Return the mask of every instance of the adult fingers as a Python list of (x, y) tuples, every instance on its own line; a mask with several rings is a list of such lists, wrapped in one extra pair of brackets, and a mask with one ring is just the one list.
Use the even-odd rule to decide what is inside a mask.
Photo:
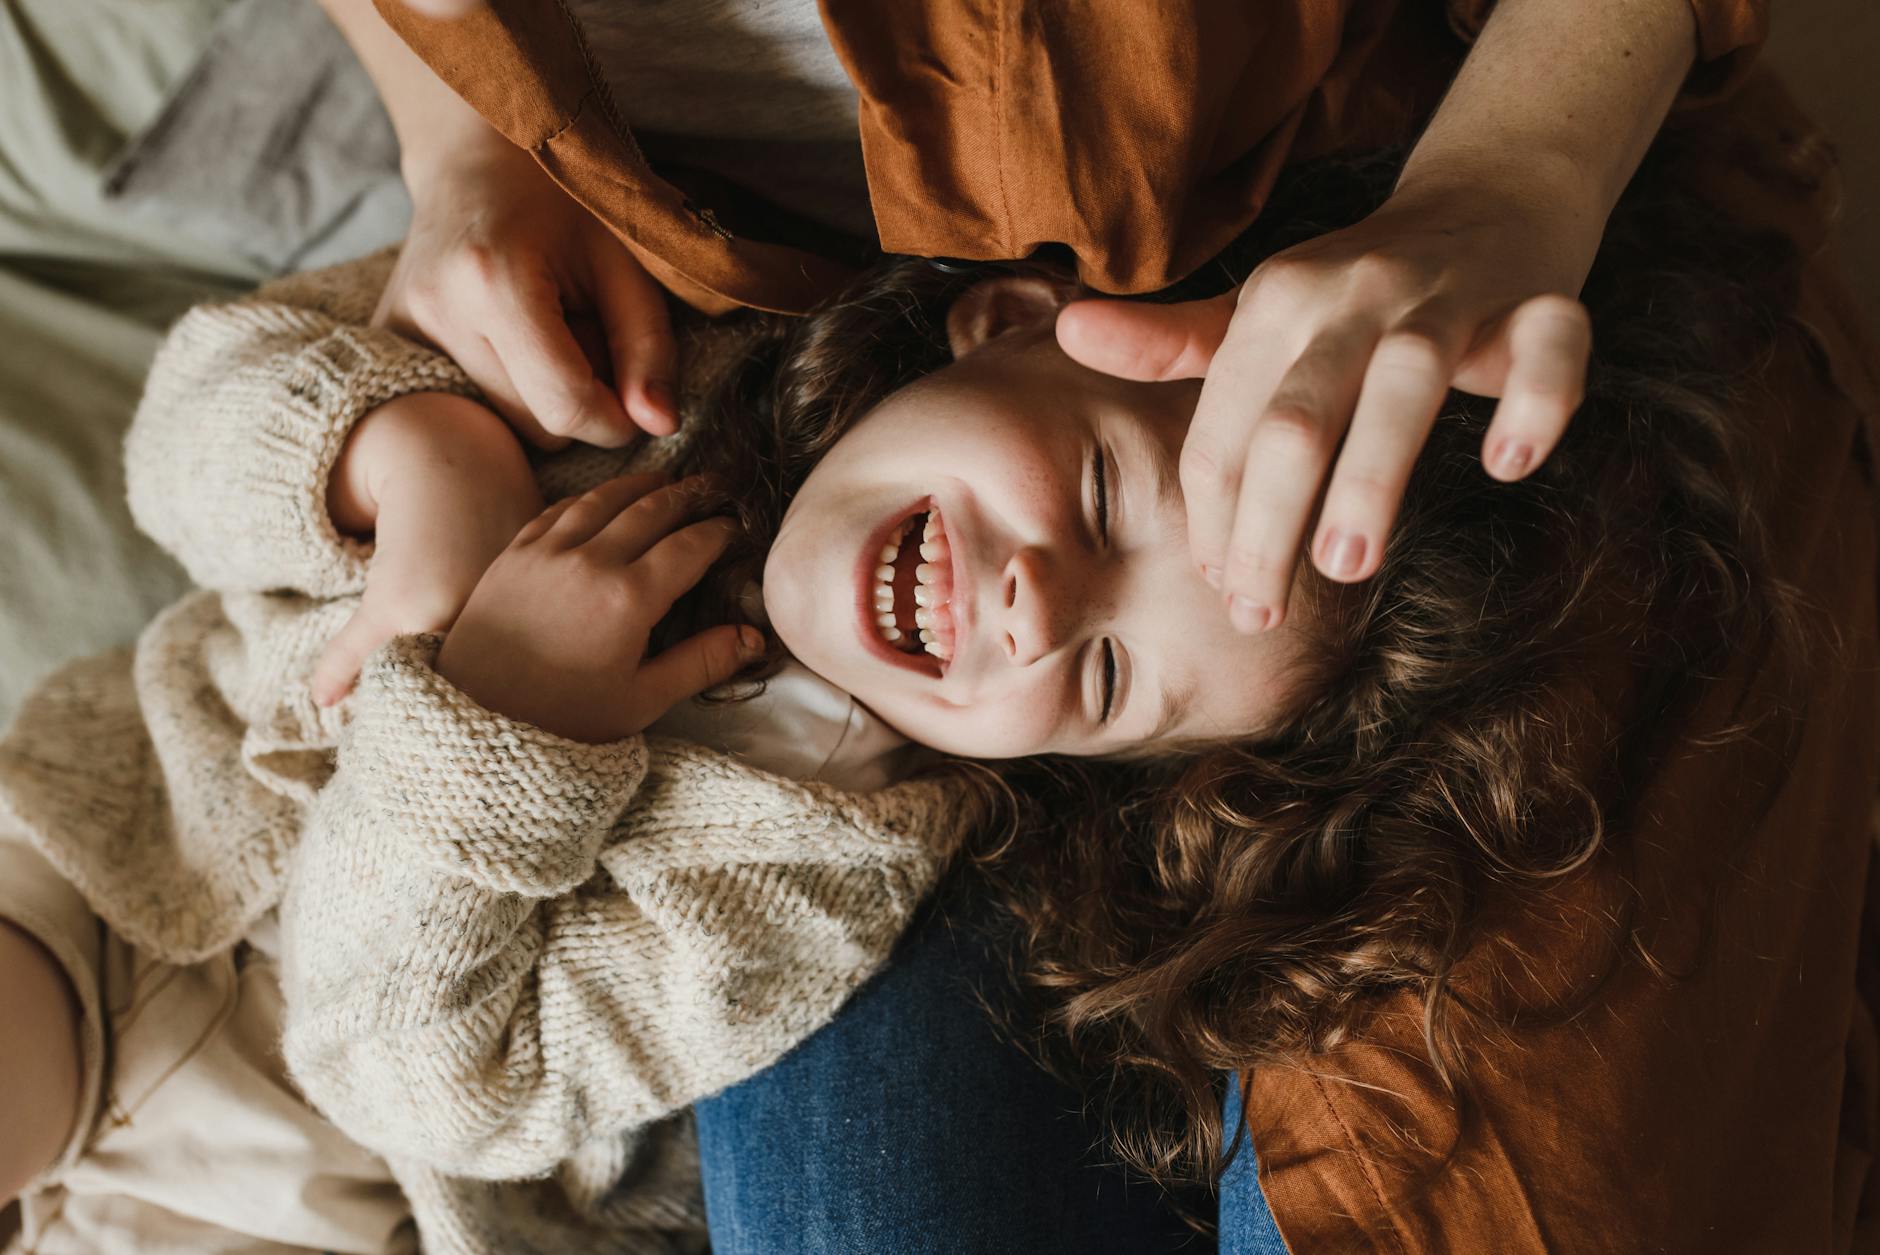
[(1231, 293), (1216, 298), (1167, 305), (1102, 299), (1072, 301), (1061, 310), (1056, 321), (1057, 342), (1067, 355), (1089, 368), (1128, 379), (1156, 381), (1203, 377), (1227, 334), (1235, 309), (1235, 296)]
[(635, 562), (697, 512), (706, 497), (706, 481), (701, 476), (692, 476), (649, 492), (618, 513), (594, 535), (592, 543), (608, 560), (624, 564)]
[(514, 306), (489, 322), (488, 342), (514, 387), (524, 409), (550, 434), (605, 447), (616, 447), (626, 442), (635, 430), (615, 394), (597, 377), (566, 322), (558, 290), (546, 276), (518, 281), (513, 297)]
[[(630, 506), (668, 482), (666, 477), (657, 473), (638, 473), (617, 476), (580, 495), (558, 504), (560, 508), (546, 526), (536, 533), (560, 548), (570, 549), (583, 544), (592, 538)], [(525, 536), (543, 520), (539, 519), (524, 530)]]
[(487, 403), (499, 413), (524, 440), (537, 447), (554, 451), (570, 442), (545, 430), (530, 412), (489, 339), (478, 329), (479, 323), (465, 323), (460, 316), (464, 310), (484, 307), (487, 286), (496, 280), (496, 263), (482, 254), (453, 272), (448, 294), (435, 274), (414, 280), (406, 271), (415, 267), (417, 254), (409, 249), (401, 255), (373, 316), (373, 323), (449, 355), (479, 389)]
[(763, 654), (764, 640), (757, 628), (726, 625), (709, 629), (669, 648), (642, 664), (635, 677), (635, 696), (663, 713), (681, 702), (728, 681), (746, 663)]
[(1266, 404), (1295, 360), (1295, 347), (1244, 307), (1229, 337), (1214, 358), (1200, 394), (1177, 466), (1184, 498), (1190, 555), (1207, 581), (1219, 590), (1241, 490), (1249, 439)]
[(627, 414), (640, 428), (653, 435), (670, 435), (678, 429), (674, 383), (677, 353), (664, 291), (624, 246), (603, 231), (593, 246), (594, 301), (604, 322), (615, 386)]
[(485, 0), (404, 0), (404, 4), (415, 12), (430, 18), (447, 20), (465, 16), (484, 7)]
[(1348, 324), (1317, 337), (1290, 368), (1257, 419), (1249, 438), (1221, 575), (1231, 621), (1239, 631), (1254, 632), (1277, 626), (1285, 614), (1304, 533), (1339, 441), (1349, 421), (1378, 333), (1367, 324)]
[(1566, 296), (1544, 295), (1530, 299), (1515, 309), (1497, 335), (1506, 341), (1509, 367), (1501, 398), (1484, 438), (1483, 461), (1490, 474), (1503, 481), (1519, 480), (1548, 456), (1583, 399), (1592, 342), (1590, 319), (1583, 304)]
[(471, 338), (461, 353), (441, 344), (483, 393), (486, 400), (522, 439), (537, 448), (553, 451), (566, 447), (571, 441), (566, 437), (549, 433), (531, 414), (489, 341), (480, 335)]
[(1440, 409), (1461, 347), (1456, 335), (1399, 326), (1381, 339), (1373, 351), (1356, 407), (1325, 498), (1312, 551), (1317, 568), (1330, 578), (1350, 582), (1369, 577), (1376, 569), (1408, 479)]
[(311, 674), (310, 687), (314, 701), (321, 706), (331, 706), (343, 699), (354, 685), (366, 659), (394, 634), (361, 609), (356, 611), (322, 651)]

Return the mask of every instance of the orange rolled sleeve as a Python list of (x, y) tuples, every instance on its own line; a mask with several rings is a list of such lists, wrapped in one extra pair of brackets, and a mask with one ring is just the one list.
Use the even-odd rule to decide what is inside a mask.
[[(1697, 62), (1679, 97), (1678, 108), (1710, 103), (1734, 90), (1747, 73), (1768, 33), (1768, 0), (1687, 0), (1697, 22)], [(1497, 0), (1446, 0), (1451, 27), (1465, 40), (1474, 41), (1489, 17)]]

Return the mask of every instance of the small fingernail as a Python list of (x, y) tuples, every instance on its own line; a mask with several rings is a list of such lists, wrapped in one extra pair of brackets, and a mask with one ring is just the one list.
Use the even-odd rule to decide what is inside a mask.
[(1362, 536), (1344, 533), (1335, 529), (1326, 534), (1320, 546), (1320, 558), (1324, 572), (1336, 579), (1350, 579), (1355, 577), (1361, 568), (1365, 554), (1366, 542)]
[(745, 627), (739, 631), (739, 649), (741, 657), (747, 660), (754, 659), (763, 655), (766, 649), (765, 641), (761, 632), (751, 627)]
[(1504, 441), (1497, 452), (1493, 461), (1495, 472), (1504, 479), (1511, 479), (1519, 477), (1527, 471), (1533, 459), (1533, 449), (1526, 444)]
[(1263, 631), (1268, 627), (1272, 616), (1270, 610), (1256, 604), (1248, 598), (1236, 595), (1229, 600), (1230, 619), (1237, 630), (1249, 634)]
[(1203, 577), (1209, 585), (1218, 591), (1222, 586), (1222, 578), (1220, 569), (1214, 565), (1203, 564), (1200, 569)]

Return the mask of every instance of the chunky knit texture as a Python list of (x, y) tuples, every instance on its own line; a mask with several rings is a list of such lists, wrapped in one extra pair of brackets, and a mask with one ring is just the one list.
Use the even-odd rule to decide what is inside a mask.
[[(68, 666), (28, 701), (0, 748), (0, 821), (31, 838), (120, 935), (167, 962), (191, 962), (233, 945), (269, 910), (282, 913), (287, 1061), (308, 1097), (344, 1130), (388, 1159), (410, 1198), (431, 1252), (652, 1252), (702, 1250), (702, 1213), (687, 1105), (764, 1067), (830, 1018), (886, 955), (974, 816), (958, 780), (920, 779), (867, 795), (785, 780), (703, 747), (639, 737), (603, 746), (570, 742), (480, 708), (431, 670), (437, 638), (401, 639), (374, 656), (352, 697), (335, 710), (314, 706), (305, 681), (323, 644), (356, 607), (371, 549), (338, 536), (324, 510), (326, 479), (354, 421), (409, 391), (473, 391), (448, 360), (365, 323), (390, 268), (386, 256), (272, 284), (250, 299), (192, 311), (166, 340), (126, 446), (132, 510), (204, 587), (155, 619), (132, 649)], [(548, 498), (584, 488), (629, 464), (624, 455), (585, 450), (540, 459), (538, 477)], [(661, 441), (631, 461), (652, 465), (672, 447)]]

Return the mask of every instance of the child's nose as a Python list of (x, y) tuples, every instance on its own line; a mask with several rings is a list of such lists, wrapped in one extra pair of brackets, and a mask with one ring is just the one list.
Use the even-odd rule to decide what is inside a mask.
[(1009, 660), (1020, 667), (1050, 655), (1067, 640), (1081, 599), (1067, 584), (1066, 573), (1039, 549), (1027, 547), (1015, 552), (1001, 573), (997, 629), (1000, 644)]

